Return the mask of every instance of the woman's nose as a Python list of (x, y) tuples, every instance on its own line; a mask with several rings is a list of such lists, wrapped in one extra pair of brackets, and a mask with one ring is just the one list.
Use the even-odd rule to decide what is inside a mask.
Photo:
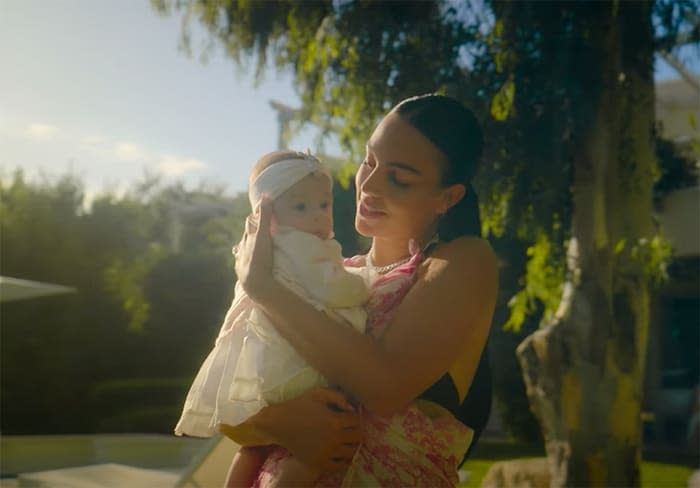
[(376, 195), (381, 193), (381, 179), (377, 168), (375, 167), (370, 170), (365, 177), (360, 186), (361, 193), (372, 195)]

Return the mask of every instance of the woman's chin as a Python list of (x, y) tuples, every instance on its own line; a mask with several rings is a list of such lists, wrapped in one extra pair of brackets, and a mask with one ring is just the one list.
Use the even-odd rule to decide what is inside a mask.
[(377, 234), (378, 226), (373, 224), (373, 222), (369, 222), (365, 219), (360, 216), (356, 216), (355, 223), (355, 228), (357, 232), (361, 235), (365, 237), (373, 237)]

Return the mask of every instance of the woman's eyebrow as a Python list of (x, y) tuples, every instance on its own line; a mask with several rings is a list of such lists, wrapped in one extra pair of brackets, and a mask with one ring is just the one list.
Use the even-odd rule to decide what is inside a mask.
[[(422, 173), (419, 170), (409, 164), (397, 161), (387, 163), (389, 166), (408, 171), (414, 174), (419, 175)], [(375, 152), (373, 150), (374, 145), (371, 139), (366, 144), (366, 150), (367, 154)]]
[(422, 174), (419, 170), (412, 166), (408, 164), (401, 162), (389, 162), (388, 165), (392, 167), (398, 168), (412, 173), (418, 175)]

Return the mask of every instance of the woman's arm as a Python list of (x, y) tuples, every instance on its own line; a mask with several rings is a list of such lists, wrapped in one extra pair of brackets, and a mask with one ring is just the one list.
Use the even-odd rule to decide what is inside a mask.
[(324, 388), (317, 388), (304, 393), (298, 397), (288, 401), (268, 406), (241, 424), (235, 426), (221, 425), (220, 432), (242, 446), (258, 446), (276, 444), (285, 447), (304, 464), (318, 467), (325, 471), (331, 471), (347, 464), (352, 458), (362, 436), (359, 416), (341, 392)]
[(324, 374), (330, 382), (341, 386), (371, 410), (381, 414), (391, 414), (408, 404), (442, 375), (459, 359), (469, 354), (470, 378), (475, 370), (487, 337), (497, 294), (497, 272), (495, 256), (485, 241), (473, 238), (461, 238), (440, 246), (426, 263), (417, 281), (397, 309), (392, 321), (379, 341), (360, 334), (348, 327), (339, 327), (325, 314), (317, 310), (271, 278), (271, 250), (267, 252), (269, 236), (269, 206), (264, 205), (259, 209), (260, 223), (259, 229), (249, 223), (245, 257), (236, 265), (243, 287), (263, 309), (277, 329), (310, 364)]

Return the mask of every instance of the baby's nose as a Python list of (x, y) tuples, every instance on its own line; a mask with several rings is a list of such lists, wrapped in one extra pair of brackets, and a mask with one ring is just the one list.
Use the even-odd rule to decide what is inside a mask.
[(319, 219), (324, 219), (328, 218), (328, 214), (329, 214), (328, 210), (323, 208), (318, 208), (314, 214), (314, 218), (318, 220)]

